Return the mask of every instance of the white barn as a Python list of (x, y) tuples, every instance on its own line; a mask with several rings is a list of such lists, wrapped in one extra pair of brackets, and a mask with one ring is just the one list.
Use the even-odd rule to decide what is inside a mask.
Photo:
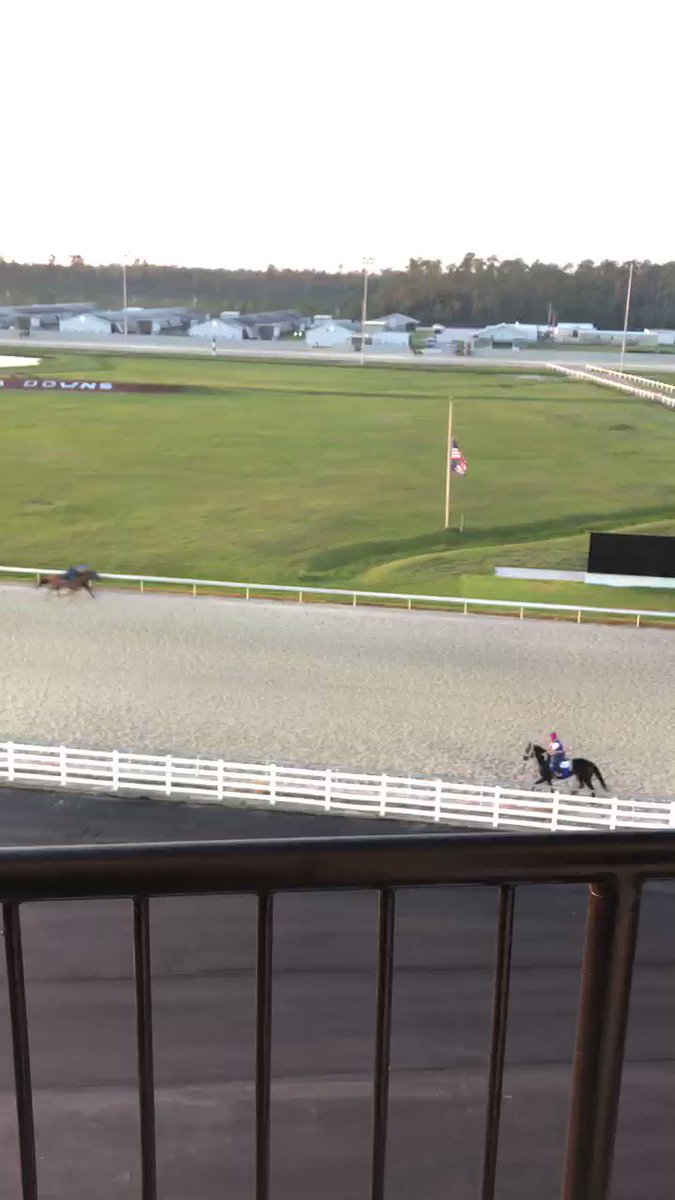
[(67, 317), (62, 317), (59, 322), (59, 330), (63, 333), (97, 334), (112, 334), (112, 321), (91, 311)]
[(351, 345), (355, 330), (334, 322), (326, 322), (309, 329), (305, 336), (305, 342), (308, 347), (325, 348), (342, 346), (346, 347)]
[(237, 341), (243, 339), (243, 330), (242, 326), (233, 321), (224, 321), (218, 318), (214, 318), (192, 325), (189, 330), (189, 336), (219, 341)]
[(391, 330), (385, 328), (371, 334), (370, 344), (374, 347), (385, 347), (391, 349), (410, 350), (410, 333), (401, 331)]
[(524, 324), (517, 322), (509, 323), (503, 322), (493, 325), (489, 325), (478, 331), (476, 340), (478, 346), (511, 348), (536, 343), (538, 339), (539, 329), (538, 325)]

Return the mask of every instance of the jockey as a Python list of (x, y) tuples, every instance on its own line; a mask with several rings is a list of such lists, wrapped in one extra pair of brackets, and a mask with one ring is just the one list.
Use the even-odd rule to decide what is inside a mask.
[(88, 569), (86, 564), (81, 564), (76, 567), (71, 565), (62, 577), (66, 580), (76, 579), (81, 574)]
[(556, 732), (551, 732), (548, 748), (548, 752), (551, 769), (554, 775), (560, 775), (562, 764), (565, 759), (565, 750), (561, 740)]

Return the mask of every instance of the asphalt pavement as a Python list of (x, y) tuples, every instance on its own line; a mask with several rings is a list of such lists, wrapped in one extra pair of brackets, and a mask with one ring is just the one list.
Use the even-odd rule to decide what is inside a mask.
[[(134, 1056), (135, 1042), (130, 907), (125, 901), (25, 905), (23, 923), (41, 1197), (59, 1200), (123, 1200), (140, 1195)], [(355, 1200), (368, 1194), (375, 986), (376, 902), (371, 894), (280, 895), (275, 908), (272, 1141), (272, 1194), (275, 1200)], [(254, 903), (249, 897), (206, 897), (152, 902), (152, 937), (159, 1180), (162, 1200), (244, 1200), (252, 1195), (254, 1020)], [(476, 887), (402, 893), (397, 918), (387, 1196), (392, 1200), (474, 1200), (478, 1187), (484, 1109), (496, 913), (495, 891)], [(538, 1200), (559, 1195), (585, 911), (584, 889), (527, 887), (519, 889), (498, 1191), (499, 1200)], [(614, 1198), (670, 1197), (675, 1166), (673, 1138), (675, 1004), (674, 894), (662, 884), (645, 895), (618, 1140)], [(403, 824), (96, 797), (0, 789), (0, 842), (10, 845), (403, 832)], [(5, 980), (0, 985), (0, 1200), (19, 1196)]]

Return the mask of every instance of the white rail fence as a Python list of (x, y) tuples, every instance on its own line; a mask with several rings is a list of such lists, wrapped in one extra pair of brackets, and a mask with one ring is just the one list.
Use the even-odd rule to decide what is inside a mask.
[(668, 384), (662, 384), (657, 381), (590, 364), (578, 369), (572, 368), (562, 363), (546, 363), (549, 368), (570, 377), (612, 388), (640, 398), (658, 402), (675, 409), (675, 395), (668, 394), (675, 388)]
[(585, 369), (620, 383), (624, 383), (630, 387), (639, 386), (658, 393), (657, 399), (671, 407), (675, 407), (675, 385), (648, 377), (641, 376), (596, 364), (586, 364)]
[(300, 808), (324, 812), (447, 824), (486, 826), (493, 829), (521, 828), (544, 831), (606, 829), (660, 829), (675, 826), (675, 802), (611, 798), (576, 797), (566, 793), (548, 793), (453, 783), (445, 780), (352, 773), (345, 771), (230, 762), (220, 759), (192, 759), (177, 757), (6, 742), (0, 744), (0, 780), (16, 785), (26, 784), (77, 790), (98, 789), (108, 793), (134, 792), (220, 803), (245, 803), (261, 807)]
[[(613, 617), (640, 627), (642, 620), (675, 621), (675, 611), (574, 605), (538, 602), (444, 596), (425, 594), (375, 592), (352, 589), (335, 589), (297, 585), (260, 584), (179, 577), (100, 573), (101, 580), (137, 585), (141, 594), (150, 589), (177, 588), (188, 590), (194, 597), (210, 593), (225, 592), (250, 601), (253, 597), (292, 599), (302, 603), (310, 599), (324, 597), (330, 601), (352, 605), (399, 605), (411, 611), (415, 608), (439, 608), (465, 614), (490, 611), (513, 614), (523, 620), (526, 614), (545, 615), (565, 614), (581, 624), (584, 613), (590, 618)], [(64, 568), (9, 567), (0, 565), (0, 574), (35, 580), (41, 575), (60, 574)]]

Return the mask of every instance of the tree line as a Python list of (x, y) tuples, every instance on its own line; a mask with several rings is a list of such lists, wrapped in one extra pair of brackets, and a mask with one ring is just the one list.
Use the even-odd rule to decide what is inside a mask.
[[(559, 265), (537, 261), (528, 264), (521, 259), (481, 258), (470, 252), (459, 263), (444, 265), (440, 260), (410, 259), (406, 270), (383, 269), (370, 277), (368, 315), (397, 311), (409, 314), (425, 325), (483, 326), (503, 320), (543, 324), (553, 321), (588, 321), (602, 328), (622, 328), (629, 264), (609, 261)], [(345, 318), (360, 317), (363, 277), (358, 271), (331, 273), (313, 270), (286, 270), (271, 265), (263, 271), (204, 269), (152, 264), (137, 260), (127, 268), (128, 304), (145, 306), (188, 305), (213, 314), (223, 310), (258, 311), (291, 308), (312, 315), (319, 312)], [(53, 260), (37, 265), (0, 260), (0, 304), (51, 303), (62, 301), (89, 301), (104, 309), (122, 307), (121, 265), (89, 265), (77, 254), (67, 266)], [(645, 261), (635, 265), (630, 321), (631, 328), (675, 328), (675, 261), (659, 264)]]

